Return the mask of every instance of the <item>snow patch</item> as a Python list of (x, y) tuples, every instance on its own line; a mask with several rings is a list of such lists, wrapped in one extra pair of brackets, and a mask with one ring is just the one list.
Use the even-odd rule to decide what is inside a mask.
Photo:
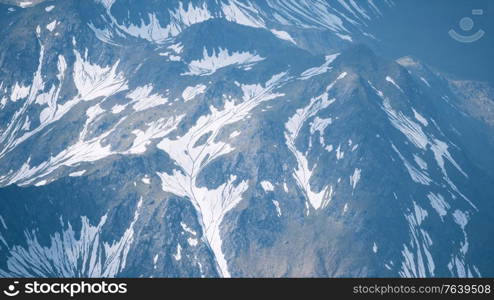
[(221, 3), (221, 8), (224, 15), (227, 20), (233, 22), (243, 25), (256, 28), (261, 28), (265, 26), (262, 19), (258, 18), (261, 14), (251, 3), (247, 2), (243, 2), (236, 0), (232, 0)]
[(400, 86), (394, 81), (394, 79), (388, 76), (385, 77), (386, 81), (390, 83), (403, 93), (404, 93), (404, 92)]
[(194, 24), (203, 22), (212, 18), (205, 2), (202, 6), (194, 6), (192, 2), (189, 2), (188, 6), (184, 6), (183, 2), (179, 2), (179, 6), (177, 9), (168, 11), (169, 15), (169, 24), (163, 27), (161, 24), (159, 19), (155, 13), (149, 13), (147, 17), (149, 21), (145, 22), (142, 18), (139, 24), (132, 24), (124, 25), (118, 23), (109, 11), (110, 6), (106, 5), (108, 10), (108, 14), (112, 21), (113, 25), (117, 26), (118, 29), (132, 36), (140, 38), (155, 43), (164, 43), (170, 38), (176, 36), (186, 28)]
[(82, 171), (78, 171), (70, 173), (69, 172), (69, 177), (79, 177), (85, 174), (86, 170), (80, 170)]
[(294, 39), (292, 38), (288, 32), (271, 29), (273, 30), (270, 30), (277, 38), (288, 41), (296, 45), (296, 43)]
[(182, 248), (180, 244), (177, 244), (176, 252), (173, 256), (176, 261), (177, 261), (181, 260), (182, 256)]
[(186, 223), (182, 222), (180, 222), (180, 224), (183, 230), (195, 236), (197, 235), (196, 231), (192, 230)]
[(332, 69), (331, 67), (331, 63), (339, 56), (339, 52), (335, 54), (329, 55), (325, 57), (325, 63), (320, 66), (308, 69), (302, 73), (301, 73), (300, 77), (302, 80), (306, 80), (312, 77), (323, 74), (327, 72)]
[[(215, 189), (197, 186), (196, 181), (199, 173), (210, 163), (220, 156), (233, 152), (234, 148), (226, 142), (218, 139), (219, 134), (226, 125), (235, 123), (247, 117), (251, 111), (261, 103), (284, 95), (272, 91), (284, 82), (286, 73), (274, 75), (266, 84), (239, 85), (243, 92), (243, 101), (239, 102), (227, 100), (221, 110), (211, 105), (209, 115), (202, 115), (190, 129), (184, 134), (173, 139), (165, 138), (156, 146), (161, 150), (165, 151), (180, 169), (173, 170), (171, 174), (165, 172), (156, 174), (161, 178), (163, 190), (181, 197), (187, 197), (191, 201), (198, 213), (200, 223), (207, 241), (211, 248), (217, 261), (221, 275), (226, 277), (230, 276), (227, 262), (222, 251), (222, 241), (220, 233), (220, 226), (226, 213), (238, 205), (244, 193), (248, 188), (247, 180), (238, 180), (236, 175), (231, 175), (227, 181)], [(207, 134), (207, 139), (202, 143), (197, 142)]]
[(361, 177), (361, 170), (358, 168), (357, 167), (354, 171), (354, 172), (350, 177), (350, 183), (353, 189), (354, 191), (358, 183)]
[(30, 87), (28, 86), (24, 86), (17, 83), (13, 86), (10, 99), (11, 99), (11, 101), (15, 102), (18, 100), (25, 98), (29, 95), (30, 89)]
[(272, 200), (272, 201), (275, 206), (276, 212), (277, 212), (277, 216), (280, 217), (282, 216), (282, 214), (279, 202), (276, 200)]
[(266, 181), (261, 181), (261, 183), (260, 183), (265, 192), (270, 192), (274, 191), (274, 186), (270, 183), (272, 182)]
[(328, 93), (337, 81), (345, 77), (347, 73), (341, 73), (335, 81), (328, 86), (323, 94), (317, 97), (310, 99), (309, 104), (303, 108), (297, 109), (296, 113), (291, 117), (285, 125), (285, 137), (287, 145), (289, 149), (295, 157), (297, 162), (297, 167), (292, 174), (297, 183), (304, 193), (306, 197), (306, 199), (314, 209), (324, 209), (330, 202), (333, 195), (333, 187), (330, 185), (322, 188), (320, 192), (314, 192), (310, 185), (310, 179), (314, 170), (317, 165), (310, 167), (306, 155), (302, 153), (297, 149), (295, 141), (298, 137), (301, 130), (307, 120), (313, 117), (336, 101), (335, 99), (330, 99)]
[(141, 181), (145, 184), (148, 185), (151, 183), (151, 180), (149, 176), (147, 175), (144, 177), (143, 177)]
[(50, 236), (49, 245), (41, 245), (35, 231), (25, 231), (26, 246), (17, 245), (10, 248), (7, 257), (6, 270), (0, 269), (0, 276), (5, 277), (108, 277), (115, 277), (125, 268), (127, 256), (134, 239), (134, 226), (138, 219), (142, 203), (142, 199), (138, 202), (134, 217), (129, 226), (120, 238), (111, 242), (104, 241), (102, 237), (103, 227), (107, 220), (107, 215), (103, 216), (97, 225), (91, 225), (88, 218), (84, 216), (81, 217), (81, 228), (77, 234), (70, 223), (65, 224), (60, 220), (63, 230)]
[(206, 86), (202, 84), (200, 84), (193, 87), (188, 87), (183, 91), (182, 96), (182, 97), (184, 100), (186, 102), (193, 99), (197, 96), (204, 93), (206, 89)]
[(48, 24), (47, 24), (46, 28), (51, 32), (53, 32), (54, 31), (56, 26), (57, 26), (57, 21), (55, 20), (53, 21)]
[(136, 111), (142, 111), (162, 105), (166, 104), (168, 101), (168, 99), (158, 94), (152, 94), (153, 86), (150, 84), (144, 86), (138, 87), (125, 96), (133, 101), (129, 104), (132, 104), (132, 108)]
[(450, 207), (450, 205), (445, 201), (444, 197), (440, 194), (429, 193), (427, 196), (430, 201), (431, 206), (433, 207), (443, 221), (443, 217), (447, 214), (447, 212)]
[(261, 56), (247, 52), (234, 52), (230, 53), (229, 50), (220, 48), (217, 53), (214, 48), (210, 56), (206, 48), (203, 49), (203, 57), (199, 60), (194, 60), (189, 63), (189, 71), (181, 75), (188, 75), (205, 76), (214, 74), (219, 69), (230, 66), (237, 66), (245, 69), (250, 67), (259, 62), (265, 60)]
[(428, 126), (428, 122), (425, 117), (424, 117), (420, 114), (414, 109), (413, 108), (413, 112), (416, 119), (424, 126)]
[(128, 88), (126, 79), (123, 73), (118, 73), (117, 70), (119, 64), (119, 60), (112, 66), (103, 67), (89, 62), (87, 56), (87, 50), (84, 57), (84, 59), (78, 51), (74, 50), (76, 60), (74, 64), (74, 69), (73, 76), (75, 85), (79, 93), (81, 99), (86, 101), (95, 99), (101, 97), (108, 97), (116, 93), (127, 89)]

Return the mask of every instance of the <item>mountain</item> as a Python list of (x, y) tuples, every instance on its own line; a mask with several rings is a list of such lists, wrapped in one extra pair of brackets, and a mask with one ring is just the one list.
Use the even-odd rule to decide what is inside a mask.
[(24, 5), (0, 4), (0, 215), (0, 274), (5, 277), (473, 277), (493, 276), (493, 201), (494, 168), (493, 93), (489, 83), (453, 78), (406, 52), (397, 60), (379, 52), (380, 36), (371, 27), (401, 9), (392, 1), (274, 1), (220, 0), (210, 1), (58, 0)]

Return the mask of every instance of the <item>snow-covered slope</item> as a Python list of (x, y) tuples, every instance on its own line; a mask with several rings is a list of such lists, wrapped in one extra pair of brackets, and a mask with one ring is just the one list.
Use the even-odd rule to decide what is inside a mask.
[(303, 38), (299, 41), (291, 35), (302, 29), (308, 30), (327, 31), (338, 40), (348, 42), (354, 39), (372, 38), (371, 34), (366, 31), (368, 24), (374, 20), (379, 18), (394, 5), (391, 1), (376, 2), (372, 0), (366, 1), (340, 0), (328, 1), (315, 0), (307, 1), (288, 1), (268, 0), (258, 1), (236, 0), (222, 0), (206, 1), (202, 0), (184, 1), (143, 1), (121, 0), (110, 1), (104, 0), (97, 0), (107, 12), (92, 23), (91, 27), (103, 42), (116, 43), (121, 36), (128, 35), (154, 43), (160, 44), (164, 43), (169, 39), (177, 36), (185, 29), (193, 25), (212, 19), (224, 19), (245, 26), (268, 29), (277, 36), (295, 43), (305, 44)]

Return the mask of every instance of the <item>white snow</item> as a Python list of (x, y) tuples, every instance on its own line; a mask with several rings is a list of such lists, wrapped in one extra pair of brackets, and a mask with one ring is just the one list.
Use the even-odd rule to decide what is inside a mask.
[(267, 181), (261, 181), (261, 183), (260, 183), (265, 192), (270, 192), (274, 191), (274, 187), (271, 182)]
[(241, 132), (237, 130), (234, 131), (230, 134), (229, 139), (233, 139), (238, 136), (239, 136)]
[(301, 74), (300, 77), (302, 80), (306, 80), (312, 77), (323, 74), (327, 72), (332, 69), (331, 64), (339, 55), (339, 53), (329, 55), (325, 57), (325, 63), (320, 66), (308, 69)]
[[(161, 178), (163, 190), (182, 197), (188, 197), (197, 210), (205, 237), (211, 248), (217, 261), (221, 275), (229, 278), (228, 264), (222, 251), (222, 241), (220, 233), (220, 226), (226, 213), (232, 209), (242, 200), (242, 196), (248, 187), (248, 181), (238, 179), (232, 173), (226, 182), (214, 189), (196, 186), (197, 175), (210, 163), (220, 156), (230, 153), (235, 150), (230, 144), (217, 138), (223, 128), (227, 125), (235, 123), (247, 117), (253, 109), (263, 102), (277, 98), (284, 95), (272, 91), (284, 82), (285, 72), (274, 76), (264, 84), (240, 85), (243, 95), (243, 101), (237, 102), (232, 99), (225, 102), (221, 110), (211, 105), (209, 114), (201, 116), (191, 128), (181, 136), (173, 138), (165, 138), (156, 146), (161, 150), (165, 151), (180, 169), (176, 169), (171, 173), (156, 173)], [(208, 133), (206, 142), (198, 144), (199, 139)]]
[(412, 180), (423, 185), (429, 185), (432, 181), (429, 176), (427, 172), (424, 170), (419, 170), (412, 165), (400, 152), (394, 144), (392, 144), (392, 147), (402, 161), (408, 172)]
[(310, 131), (311, 137), (315, 132), (319, 132), (320, 138), (320, 142), (322, 146), (325, 146), (324, 137), (324, 132), (327, 127), (333, 123), (333, 119), (331, 118), (327, 118), (323, 119), (316, 116), (313, 121), (310, 125)]
[(414, 109), (413, 108), (414, 115), (417, 120), (418, 121), (424, 126), (428, 126), (428, 122), (425, 117), (424, 117), (420, 114)]
[(146, 17), (150, 20), (145, 22), (142, 18), (139, 24), (132, 24), (125, 25), (121, 24), (112, 16), (110, 12), (108, 14), (112, 21), (113, 25), (117, 26), (122, 31), (132, 36), (144, 39), (156, 43), (161, 43), (165, 42), (170, 38), (178, 35), (184, 29), (192, 25), (211, 19), (212, 17), (205, 2), (202, 6), (194, 6), (190, 1), (188, 6), (184, 6), (183, 2), (179, 2), (179, 6), (174, 10), (169, 10), (169, 23), (164, 28), (160, 23), (160, 21), (155, 13), (149, 13)]
[(30, 129), (31, 124), (29, 116), (26, 116), (26, 119), (22, 127), (20, 128), (25, 131), (29, 131)]
[[(332, 118), (323, 119), (316, 116), (312, 122), (310, 124), (310, 132), (311, 138), (317, 131), (319, 134), (319, 143), (320, 143), (322, 147), (326, 147), (325, 142), (324, 136), (324, 132), (327, 127), (332, 124), (333, 121)], [(311, 148), (311, 145), (308, 147)], [(312, 143), (312, 138), (311, 141)]]
[(30, 89), (30, 87), (28, 86), (24, 86), (17, 83), (13, 86), (12, 90), (10, 100), (11, 98), (11, 101), (15, 102), (18, 100), (25, 98), (29, 95)]
[(197, 235), (196, 231), (192, 230), (186, 223), (182, 222), (180, 222), (180, 224), (183, 230), (195, 236), (196, 235)]
[(53, 32), (53, 31), (57, 25), (57, 21), (55, 20), (53, 21), (48, 24), (47, 24), (46, 28), (51, 32)]
[(284, 31), (277, 30), (273, 29), (269, 30), (277, 37), (280, 39), (288, 41), (296, 45), (296, 43), (295, 41), (288, 32)]
[(440, 140), (436, 139), (433, 139), (430, 144), (432, 150), (434, 154), (435, 159), (438, 165), (441, 169), (443, 174), (447, 177), (448, 176), (446, 171), (445, 166), (444, 158), (450, 162), (462, 175), (468, 178), (468, 176), (457, 163), (453, 158), (449, 151), (448, 150), (449, 146), (444, 142)]
[(5, 220), (4, 219), (0, 214), (0, 222), (4, 229), (6, 230), (8, 229), (8, 225), (7, 227)]
[(30, 6), (34, 4), (33, 3), (32, 1), (20, 1), (19, 3), (18, 1), (18, 5), (22, 8), (25, 8)]
[(142, 111), (162, 105), (168, 103), (168, 99), (158, 94), (152, 94), (153, 86), (150, 84), (136, 88), (128, 94), (127, 93), (127, 98), (132, 99), (132, 108), (136, 111)]
[(442, 221), (443, 217), (447, 214), (447, 210), (451, 207), (450, 206), (445, 200), (444, 197), (440, 194), (435, 194), (430, 192), (427, 196), (430, 201), (431, 206), (433, 207), (438, 214)]
[(360, 179), (361, 175), (361, 170), (358, 168), (357, 167), (354, 171), (354, 172), (350, 177), (350, 184), (352, 187), (354, 191), (358, 183)]
[(137, 154), (144, 153), (153, 139), (162, 138), (176, 128), (183, 115), (176, 118), (172, 118), (167, 120), (161, 119), (150, 123), (144, 131), (137, 129), (132, 132), (136, 137), (132, 145), (128, 150), (120, 152), (113, 152), (110, 145), (102, 145), (102, 141), (115, 130), (119, 123), (107, 131), (102, 133), (98, 136), (86, 139), (87, 123), (80, 135), (79, 140), (54, 156), (34, 167), (29, 166), (29, 160), (14, 174), (10, 177), (9, 182), (18, 184), (23, 186), (32, 183), (37, 179), (45, 176), (63, 166), (76, 166), (81, 162), (93, 162), (115, 154)]
[(120, 238), (116, 238), (113, 242), (109, 243), (102, 238), (103, 227), (107, 220), (107, 214), (102, 217), (97, 225), (93, 226), (87, 217), (81, 216), (82, 226), (77, 234), (70, 223), (64, 224), (63, 231), (52, 234), (47, 242), (40, 243), (36, 231), (24, 231), (26, 245), (16, 245), (11, 247), (7, 254), (7, 270), (0, 269), (0, 276), (7, 277), (114, 277), (125, 268), (127, 256), (134, 239), (134, 226), (138, 219), (142, 203), (142, 199), (138, 202), (133, 218), (129, 226)]
[(114, 105), (111, 110), (113, 114), (118, 114), (124, 110), (125, 110), (126, 106), (127, 105), (120, 105), (116, 104), (118, 105)]
[(430, 252), (430, 248), (432, 245), (432, 241), (427, 231), (421, 228), (421, 225), (428, 215), (427, 211), (422, 208), (413, 200), (413, 208), (405, 217), (407, 220), (409, 225), (410, 239), (410, 248), (404, 243), (402, 253), (403, 259), (399, 273), (401, 277), (425, 277), (434, 276), (435, 264), (432, 256)]
[(183, 91), (182, 96), (182, 97), (184, 100), (186, 102), (193, 99), (197, 96), (204, 93), (206, 89), (206, 86), (202, 84), (198, 84), (198, 85), (192, 87), (188, 87)]
[(403, 133), (414, 145), (423, 150), (425, 150), (428, 143), (428, 139), (422, 128), (420, 124), (415, 122), (401, 112), (402, 111), (398, 112), (392, 108), (390, 102), (388, 98), (383, 98), (383, 108), (387, 114), (389, 119), (394, 127)]
[[(273, 16), (268, 16), (258, 9), (258, 5), (247, 1), (232, 0), (219, 2), (219, 12), (212, 12), (207, 1), (199, 5), (193, 2), (186, 4), (178, 1), (178, 7), (163, 12), (170, 15), (168, 20), (160, 19), (156, 13), (149, 13), (140, 20), (130, 24), (121, 24), (113, 17), (110, 9), (113, 4), (114, 0), (99, 0), (106, 8), (112, 26), (117, 28), (121, 32), (159, 44), (165, 43), (192, 25), (206, 21), (213, 18), (221, 18), (246, 26), (257, 28), (266, 28), (267, 18), (272, 18), (281, 25), (290, 25), (303, 28), (310, 28), (329, 29), (342, 39), (353, 40), (343, 25), (342, 17), (354, 25), (358, 25), (356, 21), (369, 18), (368, 13), (355, 3), (350, 3), (351, 10), (355, 15), (355, 19), (348, 17), (335, 9), (330, 5), (321, 1), (314, 2), (306, 0), (271, 0), (266, 4), (274, 10)], [(286, 40), (293, 41), (289, 34), (280, 30), (273, 29), (275, 35)]]
[(105, 112), (105, 110), (101, 108), (100, 104), (96, 104), (96, 105), (89, 107), (86, 111), (87, 119), (89, 122), (87, 123), (92, 123), (90, 122), (96, 119), (96, 118)]
[(184, 47), (183, 46), (181, 43), (179, 43), (171, 45), (167, 48), (173, 50), (175, 53), (180, 54), (183, 50)]
[(189, 63), (189, 71), (181, 75), (192, 75), (201, 76), (212, 75), (218, 70), (225, 67), (232, 66), (242, 67), (244, 70), (265, 59), (257, 55), (247, 52), (230, 52), (229, 50), (220, 48), (217, 52), (214, 48), (210, 55), (205, 47), (203, 50), (203, 57), (198, 60), (194, 60)]
[(414, 207), (413, 213), (415, 214), (415, 218), (414, 218), (416, 225), (421, 225), (421, 224), (425, 219), (428, 215), (428, 212), (417, 204), (418, 203), (414, 202), (413, 201)]
[(233, 22), (243, 25), (256, 28), (261, 28), (265, 26), (263, 20), (258, 17), (262, 14), (255, 9), (253, 5), (248, 2), (243, 2), (236, 0), (231, 0), (229, 1), (221, 2), (221, 8), (224, 15), (227, 20)]
[(423, 170), (427, 170), (428, 166), (426, 162), (418, 156), (414, 154), (414, 156), (413, 154), (414, 160), (419, 167)]
[(336, 150), (336, 159), (339, 160), (343, 159), (344, 158), (344, 154), (346, 154), (342, 151), (341, 150), (341, 143)]
[(468, 223), (468, 215), (463, 212), (464, 211), (459, 210), (455, 210), (453, 214), (454, 220), (460, 227), (464, 230), (466, 226)]
[(125, 150), (124, 154), (141, 154), (147, 151), (148, 146), (152, 143), (153, 140), (161, 138), (167, 135), (176, 128), (179, 123), (182, 119), (184, 115), (180, 115), (180, 116), (167, 119), (161, 118), (155, 121), (146, 124), (147, 128), (143, 130), (144, 129), (136, 129), (131, 132), (136, 136), (131, 147), (126, 151)]
[[(12, 93), (13, 100), (26, 98), (19, 110), (14, 113), (8, 125), (4, 130), (0, 132), (0, 143), (4, 144), (0, 152), (0, 158), (12, 151), (15, 147), (39, 132), (49, 124), (57, 120), (71, 108), (79, 100), (70, 100), (65, 103), (57, 107), (56, 101), (61, 87), (56, 88), (54, 84), (48, 92), (42, 93), (45, 88), (41, 71), (44, 59), (45, 50), (41, 44), (39, 58), (38, 67), (33, 77), (31, 86), (26, 88), (16, 83), (13, 88)], [(50, 106), (43, 111), (49, 110), (51, 113), (47, 114), (41, 113), (40, 118), (40, 124), (35, 128), (20, 135), (19, 132), (25, 128), (26, 121), (25, 112), (30, 108), (33, 103), (41, 104), (47, 104)], [(58, 67), (59, 73), (56, 77), (60, 79), (64, 79), (66, 66), (63, 56), (58, 56)], [(43, 116), (48, 115), (46, 119)]]
[(101, 3), (104, 7), (108, 9), (112, 7), (112, 6), (116, 0), (97, 0), (95, 1)]
[(275, 200), (272, 200), (272, 201), (275, 206), (276, 212), (277, 212), (277, 216), (280, 217), (282, 216), (282, 214), (280, 206), (279, 201)]
[(78, 171), (70, 173), (69, 172), (69, 177), (77, 177), (81, 176), (85, 174), (86, 170), (80, 170), (82, 171)]
[(188, 238), (187, 240), (189, 245), (194, 247), (195, 246), (198, 244), (198, 240), (194, 238)]
[(337, 33), (335, 33), (337, 37), (338, 36), (340, 39), (345, 40), (351, 42), (353, 42), (353, 40), (351, 36), (349, 35)]
[[(113, 29), (105, 28), (97, 28), (94, 24), (90, 23), (88, 23), (88, 27), (92, 30), (97, 38), (104, 43), (116, 46), (122, 46), (116, 42), (115, 39), (115, 35), (122, 35), (122, 33), (118, 31), (114, 31)], [(54, 34), (58, 36), (58, 33)]]
[(151, 182), (150, 178), (147, 174), (145, 177), (143, 177), (141, 181), (145, 184), (149, 185)]
[(465, 262), (467, 253), (469, 248), (469, 244), (468, 237), (467, 233), (465, 229), (469, 221), (469, 216), (468, 212), (457, 209), (453, 213), (452, 215), (455, 223), (460, 226), (463, 233), (463, 240), (460, 244), (456, 254), (452, 256), (451, 260), (448, 265), (448, 267), (452, 275), (458, 277), (473, 277), (472, 271), (470, 269), (472, 266), (474, 270), (480, 277), (478, 270), (474, 265), (470, 266)]
[(40, 187), (38, 186), (43, 186), (49, 183), (48, 182), (47, 180), (43, 180), (41, 181), (40, 181), (34, 184), (35, 186)]
[[(457, 188), (450, 179), (448, 173), (446, 172), (444, 159), (448, 160), (464, 177), (468, 178), (468, 176), (454, 159), (448, 149), (449, 147), (447, 143), (436, 138), (432, 135), (427, 135), (422, 128), (421, 123), (428, 124), (426, 119), (417, 113), (415, 117), (419, 119), (419, 123), (415, 122), (401, 112), (398, 112), (391, 107), (390, 101), (382, 92), (378, 90), (369, 82), (370, 85), (383, 100), (383, 109), (387, 114), (392, 125), (405, 135), (409, 141), (413, 143), (418, 148), (424, 151), (431, 150), (438, 166), (441, 170), (443, 174), (443, 178), (454, 191), (468, 202), (473, 207), (477, 209), (475, 205), (464, 195)], [(405, 165), (413, 180), (422, 184), (428, 185), (431, 181), (426, 172), (421, 172), (415, 168), (400, 154), (399, 155)], [(432, 118), (431, 121), (439, 130), (443, 134)], [(395, 146), (395, 152), (399, 153)], [(422, 163), (419, 159), (418, 164)]]
[(181, 254), (182, 250), (182, 248), (180, 244), (178, 243), (177, 245), (176, 252), (173, 256), (176, 261), (177, 261), (181, 260), (182, 256)]
[(74, 66), (74, 72), (73, 74), (75, 86), (79, 92), (81, 100), (92, 100), (101, 97), (108, 97), (120, 91), (126, 90), (128, 88), (126, 80), (123, 73), (118, 73), (117, 70), (119, 64), (119, 60), (112, 66), (103, 67), (89, 62), (87, 56), (87, 50), (84, 59), (80, 54), (80, 53), (74, 50), (74, 52), (76, 59)]
[(333, 187), (330, 185), (324, 187), (318, 192), (313, 191), (310, 185), (310, 179), (314, 170), (318, 166), (316, 165), (310, 167), (306, 155), (298, 150), (295, 144), (295, 142), (302, 128), (307, 120), (317, 115), (322, 110), (328, 107), (337, 100), (333, 99), (330, 99), (328, 93), (329, 90), (340, 80), (346, 76), (346, 73), (341, 73), (335, 81), (328, 86), (323, 94), (317, 97), (310, 99), (309, 104), (303, 108), (297, 109), (296, 113), (291, 117), (285, 125), (285, 137), (287, 145), (289, 149), (295, 157), (297, 161), (297, 168), (293, 171), (293, 176), (299, 186), (304, 192), (306, 199), (314, 209), (321, 209), (326, 207), (331, 201), (333, 194)]
[(341, 33), (349, 32), (343, 25), (343, 20), (338, 16), (344, 16), (344, 14), (339, 13), (332, 9), (333, 5), (325, 1), (299, 0), (270, 0), (268, 2), (269, 6), (275, 10), (274, 19), (282, 25), (295, 25), (304, 28), (311, 28), (328, 29), (334, 32)]
[(390, 83), (395, 86), (395, 87), (403, 93), (404, 93), (404, 92), (400, 86), (394, 81), (394, 79), (388, 76), (386, 76), (386, 81)]
[(425, 83), (428, 87), (431, 87), (430, 83), (423, 77), (420, 77), (421, 81)]

